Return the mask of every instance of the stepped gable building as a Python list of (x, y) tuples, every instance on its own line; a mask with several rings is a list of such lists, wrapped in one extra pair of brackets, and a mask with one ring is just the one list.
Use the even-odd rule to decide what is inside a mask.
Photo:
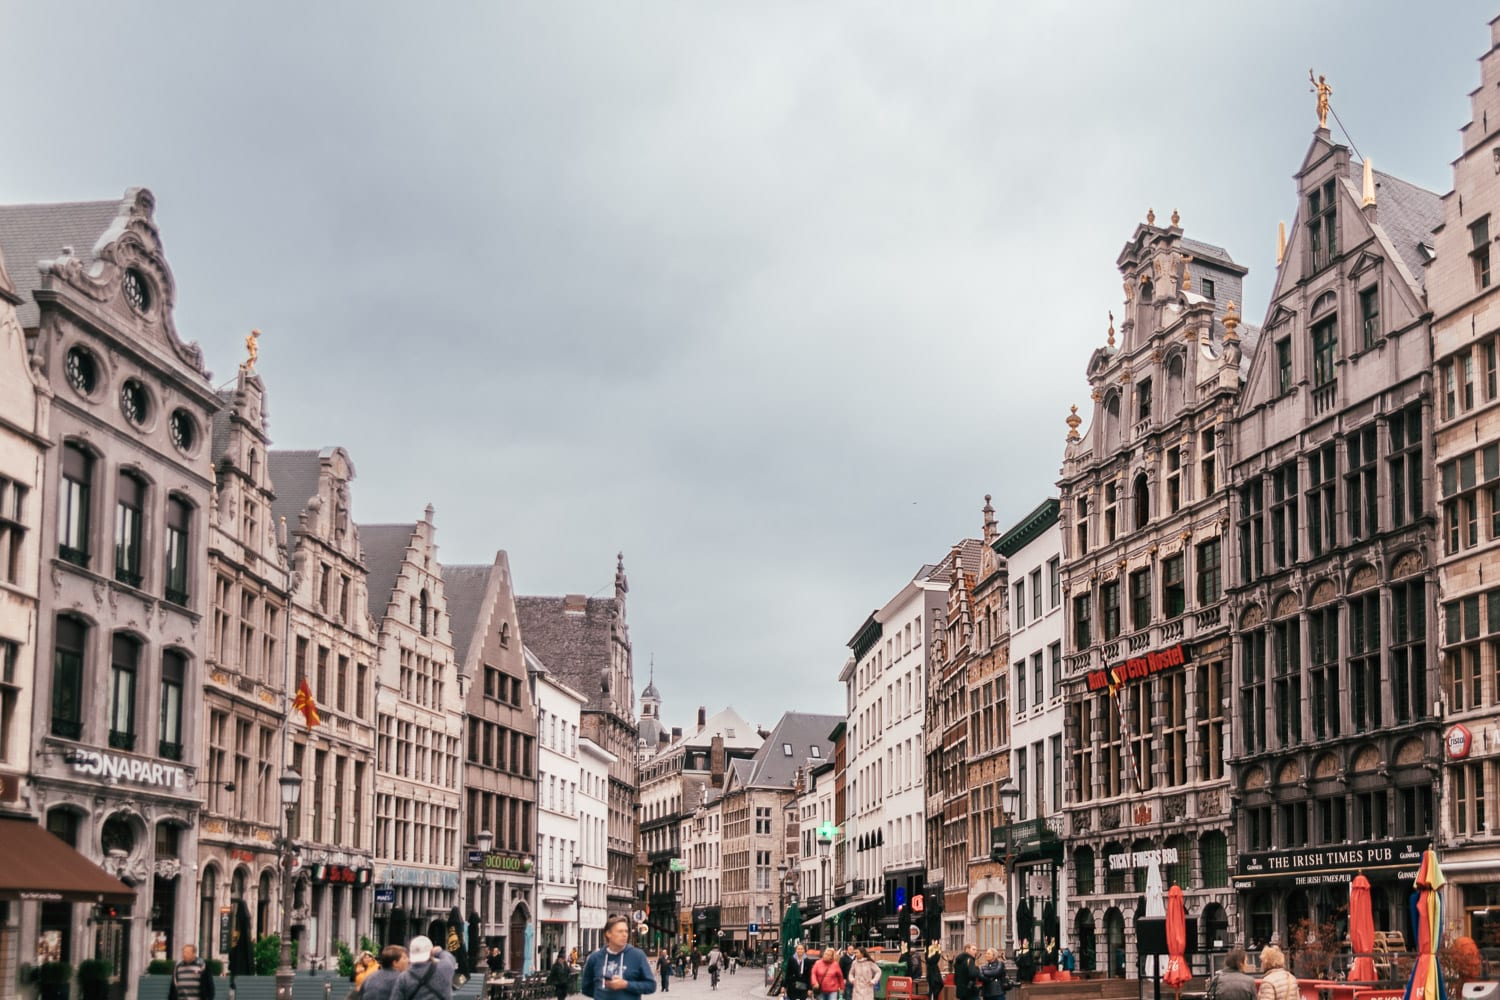
[(1118, 344), (1113, 326), (1087, 365), (1094, 409), (1085, 434), (1075, 407), (1070, 417), (1059, 490), (1063, 548), (1065, 752), (1065, 838), (1072, 847), (1065, 894), (1075, 908), (1063, 915), (1076, 952), (1113, 977), (1136, 973), (1135, 933), (1126, 933), (1152, 857), (1162, 858), (1164, 883), (1181, 885), (1207, 945), (1224, 941), (1235, 909), (1227, 862), (1232, 823), (1226, 753), (1230, 660), (1222, 576), (1227, 518), (1223, 434), (1241, 393), (1247, 358), (1255, 356), (1256, 331), (1241, 327), (1235, 309), (1246, 270), (1220, 248), (1185, 238), (1175, 211), (1168, 225), (1158, 226), (1153, 212), (1134, 232), (1117, 259), (1126, 297)]
[(997, 544), (1001, 539), (988, 495), (984, 510), (982, 548), (973, 594), (974, 647), (967, 665), (966, 685), (968, 704), (966, 780), (969, 796), (966, 889), (963, 893), (946, 892), (941, 909), (941, 938), (945, 949), (956, 951), (971, 939), (983, 949), (1015, 946), (1003, 933), (1005, 866), (991, 860), (990, 846), (994, 829), (1004, 822), (997, 789), (1011, 779), (1009, 693), (1008, 564)]
[[(360, 538), (369, 572), (369, 613), (378, 622), (377, 769), (375, 796), (376, 884), (395, 888), (391, 924), (406, 924), (406, 937), (424, 932), (460, 904), (460, 747), (466, 720), (464, 690), (473, 679), (465, 671), (467, 665), (455, 657), (452, 628), (437, 552), (433, 507), (429, 504), (422, 519), (412, 524), (360, 525)], [(530, 849), (536, 831), (522, 818), (520, 844)], [(525, 774), (534, 775), (534, 753), (527, 752)]]
[[(936, 910), (962, 919), (968, 904), (968, 817), (969, 813), (968, 748), (969, 704), (968, 675), (975, 653), (981, 646), (972, 601), (976, 578), (983, 570), (983, 548), (972, 539), (954, 546), (947, 561), (948, 589), (946, 606), (934, 623), (931, 657), (933, 667), (927, 678), (927, 705), (931, 707), (924, 717), (925, 733), (926, 855), (929, 867), (924, 882)], [(993, 529), (993, 509), (986, 495), (985, 526)], [(928, 917), (926, 904), (916, 922), (924, 934)], [(965, 555), (965, 546), (974, 549), (966, 563)], [(909, 921), (915, 914), (909, 907), (905, 915)]]
[[(486, 947), (501, 947), (509, 968), (520, 970), (526, 961), (525, 928), (538, 917), (538, 900), (533, 896), (540, 859), (532, 834), (540, 832), (536, 812), (539, 799), (536, 764), (538, 724), (536, 693), (522, 644), (508, 555), (500, 550), (490, 565), (443, 566), (442, 573), (459, 676), (467, 679), (467, 744), (464, 762), (464, 798), (465, 916), (477, 913)], [(479, 834), (490, 834), (488, 854), (479, 852)]]
[[(304, 781), (291, 826), (302, 862), (293, 891), (291, 923), (301, 962), (309, 955), (332, 956), (335, 940), (354, 944), (363, 933), (384, 941), (390, 908), (374, 906), (375, 835), (377, 627), (369, 612), (367, 570), (362, 556), (360, 530), (352, 519), (350, 488), (357, 471), (344, 448), (268, 451), (265, 462), (276, 493), (269, 512), (291, 564), (289, 632), (277, 682), (289, 696), (306, 678), (322, 722), (312, 729), (286, 705), (286, 765), (295, 767)], [(273, 908), (266, 932), (278, 932), (279, 913)]]
[[(684, 858), (683, 830), (708, 791), (723, 792), (725, 772), (731, 760), (750, 760), (763, 743), (762, 736), (730, 707), (708, 717), (704, 708), (699, 708), (695, 727), (686, 734), (674, 727), (671, 743), (643, 763), (640, 773), (640, 838), (643, 864), (647, 871), (647, 897), (651, 934), (645, 943), (662, 948), (683, 942), (691, 931), (692, 916), (683, 872), (672, 870), (672, 858)], [(643, 723), (646, 709), (656, 688), (649, 684), (642, 697)]]
[(1346, 879), (1361, 869), (1370, 881), (1376, 928), (1402, 929), (1410, 878), (1434, 833), (1434, 779), (1441, 771), (1440, 732), (1433, 706), (1437, 694), (1432, 361), (1422, 277), (1432, 231), (1443, 217), (1438, 196), (1356, 162), (1320, 123), (1297, 174), (1297, 207), (1278, 269), (1261, 340), (1240, 404), (1227, 471), (1235, 498), (1229, 618), (1235, 627), (1235, 695), (1239, 707), (1232, 750), (1238, 854), (1234, 877), (1244, 938), (1287, 941), (1303, 919), (1322, 922), (1347, 902)]
[[(221, 407), (212, 420), (211, 449), (216, 486), (208, 518), (208, 557), (211, 598), (205, 662), (202, 809), (199, 836), (197, 889), (202, 927), (217, 928), (222, 908), (230, 908), (231, 935), (259, 936), (279, 932), (280, 854), (277, 844), (284, 821), (279, 788), (288, 705), (286, 641), (290, 566), (271, 513), (275, 494), (266, 451), (270, 443), (263, 382), (249, 360), (239, 365), (233, 387), (219, 390)], [(224, 959), (226, 968), (238, 974), (253, 974), (246, 949), (221, 951), (218, 934), (206, 935), (204, 956)]]
[(1500, 178), (1494, 171), (1497, 143), (1487, 120), (1492, 112), (1500, 124), (1500, 21), (1490, 22), (1491, 47), (1480, 59), (1481, 85), (1471, 93), (1472, 118), (1462, 129), (1462, 153), (1454, 163), (1454, 190), (1442, 198), (1443, 220), (1432, 237), (1437, 257), (1428, 264), (1426, 278), (1432, 321), (1437, 383), (1435, 447), (1441, 517), (1440, 588), (1443, 600), (1441, 637), (1442, 691), (1447, 763), (1444, 776), (1443, 869), (1449, 880), (1448, 911), (1464, 933), (1487, 947), (1500, 936), (1500, 885), (1493, 876), (1500, 867), (1500, 813), (1495, 792), (1500, 788), (1500, 591), (1500, 393), (1497, 357), (1500, 352), (1500, 304), (1491, 263), (1494, 233), (1500, 230)]
[(0, 207), (0, 243), (33, 364), (53, 399), (41, 493), (50, 513), (40, 523), (41, 574), (36, 634), (39, 668), (34, 676), (31, 807), (53, 833), (135, 889), (135, 900), (96, 920), (87, 907), (45, 901), (22, 915), (21, 940), (45, 942), (46, 956), (73, 963), (95, 956), (108, 960), (129, 998), (147, 961), (197, 941), (196, 887), (190, 869), (198, 856), (202, 714), (193, 710), (205, 681), (201, 652), (208, 629), (207, 521), (213, 487), (209, 423), (218, 405), (200, 348), (179, 338), (172, 318), (177, 291), (154, 217), (155, 199), (149, 191), (135, 187), (113, 201)]
[(562, 597), (518, 597), (517, 608), (524, 643), (566, 684), (589, 697), (582, 714), (583, 735), (615, 758), (611, 765), (610, 793), (608, 906), (611, 913), (628, 913), (637, 908), (636, 873), (638, 786), (637, 725), (635, 716), (632, 655), (626, 612), (627, 581), (622, 554), (617, 559), (614, 594), (611, 598), (591, 598), (576, 594)]

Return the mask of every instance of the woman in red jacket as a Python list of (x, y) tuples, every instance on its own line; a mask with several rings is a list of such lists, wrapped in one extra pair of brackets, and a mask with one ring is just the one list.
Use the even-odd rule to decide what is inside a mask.
[(813, 966), (810, 982), (813, 989), (819, 994), (820, 1000), (841, 1000), (845, 981), (835, 950), (831, 948), (825, 950), (820, 960)]

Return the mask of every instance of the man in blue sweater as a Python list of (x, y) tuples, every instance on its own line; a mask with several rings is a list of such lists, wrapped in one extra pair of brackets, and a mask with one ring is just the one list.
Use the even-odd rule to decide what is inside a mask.
[(651, 971), (649, 960), (642, 950), (629, 945), (630, 927), (629, 920), (623, 916), (611, 916), (603, 927), (604, 946), (594, 951), (585, 962), (581, 973), (580, 990), (583, 996), (595, 1000), (634, 1000), (656, 991), (657, 983)]

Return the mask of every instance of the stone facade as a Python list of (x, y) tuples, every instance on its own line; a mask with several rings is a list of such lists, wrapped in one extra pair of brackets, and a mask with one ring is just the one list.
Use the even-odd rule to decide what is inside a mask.
[(545, 671), (536, 675), (539, 760), (537, 787), (538, 823), (537, 880), (539, 926), (537, 968), (547, 968), (558, 953), (566, 954), (579, 945), (578, 930), (579, 885), (582, 875), (579, 799), (580, 770), (579, 729), (584, 696)]
[(966, 784), (970, 793), (967, 886), (963, 899), (945, 900), (942, 924), (942, 944), (953, 953), (972, 940), (982, 948), (1007, 946), (1008, 936), (1004, 932), (1005, 867), (991, 859), (992, 832), (1004, 822), (996, 790), (1011, 778), (1009, 691), (1010, 684), (1008, 578), (1007, 560), (995, 546), (1000, 539), (987, 497), (980, 561), (972, 601), (975, 626), (975, 649), (967, 664), (966, 690), (969, 713), (967, 732)]
[(34, 685), (31, 807), (55, 834), (138, 890), (135, 904), (95, 923), (86, 907), (46, 903), (22, 915), (21, 940), (32, 943), (50, 932), (65, 962), (97, 955), (110, 961), (129, 998), (147, 961), (199, 940), (192, 867), (197, 861), (202, 716), (189, 709), (205, 680), (200, 656), (209, 604), (207, 543), (213, 481), (208, 427), (218, 403), (198, 348), (179, 339), (172, 321), (176, 290), (154, 218), (154, 196), (135, 188), (116, 201), (0, 208), (0, 240), (19, 298), (18, 316), (54, 402), (43, 483), (51, 515), (40, 522), (43, 567), (36, 637), (48, 667), (37, 671)]
[(1490, 112), (1500, 116), (1500, 23), (1490, 23), (1491, 47), (1479, 60), (1481, 85), (1471, 93), (1472, 118), (1461, 130), (1462, 153), (1453, 165), (1454, 189), (1442, 199), (1443, 221), (1432, 236), (1436, 255), (1426, 272), (1436, 370), (1435, 460), (1440, 511), (1439, 583), (1443, 601), (1440, 662), (1447, 742), (1442, 823), (1443, 867), (1448, 879), (1446, 911), (1460, 930), (1485, 946), (1500, 932), (1500, 892), (1493, 875), (1500, 866), (1500, 813), (1495, 792), (1500, 786), (1500, 582), (1495, 571), (1500, 552), (1500, 391), (1497, 356), (1500, 351), (1500, 304), (1491, 264), (1495, 236), (1500, 233), (1500, 177), (1495, 170), (1497, 144), (1487, 123)]
[[(360, 533), (351, 515), (351, 486), (357, 472), (346, 450), (330, 446), (319, 451), (271, 451), (267, 460), (276, 494), (271, 513), (292, 566), (289, 628), (280, 683), (289, 696), (305, 678), (317, 703), (321, 723), (310, 732), (302, 716), (288, 717), (289, 742), (301, 746), (299, 772), (303, 779), (301, 800), (290, 825), (303, 863), (293, 892), (292, 933), (300, 941), (299, 964), (309, 955), (332, 956), (336, 940), (355, 946), (363, 935), (384, 943), (388, 910), (374, 906), (376, 689), (379, 682), (375, 623), (369, 612), (367, 571), (363, 560)], [(323, 754), (323, 782), (317, 781), (318, 754)], [(319, 747), (310, 761), (305, 748), (308, 742)]]
[[(526, 926), (538, 920), (536, 889), (541, 858), (537, 769), (538, 684), (542, 666), (528, 662), (520, 631), (508, 555), (502, 550), (489, 565), (445, 566), (442, 571), (459, 676), (466, 679), (467, 741), (463, 766), (466, 915), (477, 914), (486, 946), (501, 948), (508, 969), (521, 970), (533, 953), (526, 948)], [(469, 861), (482, 831), (491, 834), (490, 854), (480, 857), (480, 868)]]
[[(1225, 747), (1229, 650), (1222, 581), (1227, 505), (1222, 463), (1222, 432), (1241, 391), (1243, 357), (1253, 349), (1253, 331), (1239, 331), (1232, 304), (1240, 298), (1244, 269), (1219, 248), (1184, 238), (1175, 212), (1168, 226), (1156, 226), (1153, 215), (1136, 229), (1117, 259), (1126, 299), (1118, 346), (1112, 321), (1106, 346), (1093, 352), (1087, 371), (1095, 404), (1087, 432), (1079, 435), (1076, 407), (1069, 424), (1060, 488), (1065, 613), (1063, 697), (1066, 703), (1066, 828), (1071, 862), (1065, 875), (1073, 910), (1062, 915), (1082, 968), (1133, 975), (1138, 957), (1126, 921), (1144, 887), (1145, 870), (1130, 857), (1139, 851), (1176, 850), (1178, 862), (1163, 866), (1164, 882), (1182, 885), (1190, 911), (1201, 916), (1204, 928), (1224, 925), (1235, 907), (1226, 864), (1230, 834)], [(1150, 675), (1124, 674), (1145, 662)]]
[[(255, 937), (280, 931), (280, 837), (284, 823), (278, 781), (283, 767), (285, 726), (289, 706), (285, 648), (290, 567), (272, 517), (273, 488), (267, 454), (269, 439), (264, 383), (249, 365), (238, 367), (234, 388), (220, 392), (221, 409), (214, 416), (212, 440), (216, 487), (209, 515), (209, 569), (212, 595), (205, 662), (202, 807), (199, 841), (197, 891), (200, 927), (217, 929), (223, 909), (230, 910), (231, 934)], [(203, 956), (221, 958), (235, 974), (252, 974), (249, 948), (221, 950), (217, 932), (203, 936)], [(319, 953), (305, 944), (299, 954)]]
[[(431, 505), (416, 524), (361, 525), (360, 537), (370, 575), (369, 591), (370, 613), (378, 622), (377, 763), (375, 806), (376, 883), (395, 888), (393, 909), (401, 909), (413, 934), (447, 918), (460, 901), (460, 746), (466, 722), (464, 691), (471, 680), (457, 661), (437, 551)], [(522, 934), (531, 914), (520, 905), (510, 915), (512, 934)], [(536, 832), (524, 815), (517, 840), (523, 850), (531, 847)], [(524, 749), (523, 774), (535, 775), (534, 747)]]
[(609, 787), (608, 781), (612, 756), (588, 739), (580, 737), (579, 744), (580, 775), (579, 816), (582, 867), (579, 873), (580, 954), (586, 954), (601, 945), (603, 924), (609, 915), (607, 905)]

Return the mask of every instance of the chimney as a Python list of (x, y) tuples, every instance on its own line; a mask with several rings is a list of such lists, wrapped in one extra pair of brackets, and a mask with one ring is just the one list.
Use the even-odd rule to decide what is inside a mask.
[(771, 732), (762, 727), (758, 726), (756, 730), (758, 735), (763, 741), (769, 738)]
[(683, 732), (682, 727), (672, 727), (671, 732), (671, 736), (673, 741), (681, 739)]
[(587, 605), (587, 599), (584, 595), (578, 594), (569, 594), (564, 597), (564, 613), (571, 615), (581, 615), (586, 613)]
[(727, 755), (725, 750), (723, 737), (719, 735), (714, 735), (711, 740), (709, 759), (710, 767), (710, 786), (716, 789), (722, 789), (724, 782), (724, 777), (727, 765)]
[(706, 710), (704, 706), (699, 706), (697, 714), (697, 732), (702, 732), (706, 725)]

